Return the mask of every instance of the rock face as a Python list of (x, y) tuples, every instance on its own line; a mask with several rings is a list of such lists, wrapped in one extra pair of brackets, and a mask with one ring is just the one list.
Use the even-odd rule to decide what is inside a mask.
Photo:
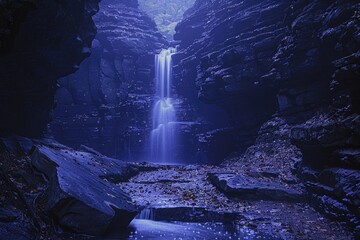
[(54, 112), (54, 120), (50, 127), (54, 136), (61, 142), (77, 148), (82, 144), (92, 147), (105, 154), (126, 159), (137, 159), (144, 156), (147, 134), (151, 131), (150, 110), (153, 100), (154, 54), (168, 44), (163, 36), (157, 31), (155, 23), (143, 12), (138, 9), (137, 1), (120, 1), (106, 0), (101, 3), (99, 14), (94, 17), (98, 31), (96, 38), (93, 43), (91, 57), (82, 63), (79, 70), (74, 74), (60, 80), (56, 98), (57, 106)]
[[(180, 41), (175, 70), (175, 82), (187, 98), (194, 102), (197, 96), (202, 102), (216, 105), (226, 111), (229, 127), (238, 131), (232, 131), (236, 135), (226, 135), (216, 146), (227, 153), (218, 154), (218, 161), (236, 149), (241, 152), (248, 148), (243, 158), (238, 158), (236, 166), (246, 165), (248, 159), (260, 160), (264, 148), (287, 146), (295, 151), (297, 146), (303, 155), (293, 165), (293, 158), (285, 159), (306, 186), (311, 195), (313, 205), (333, 218), (342, 219), (353, 227), (359, 228), (359, 216), (358, 206), (359, 196), (357, 184), (358, 175), (359, 129), (358, 123), (359, 113), (359, 78), (359, 36), (360, 32), (359, 15), (360, 4), (355, 1), (340, 2), (304, 1), (237, 1), (233, 0), (199, 1), (185, 15), (184, 20), (177, 26), (175, 39)], [(268, 136), (261, 130), (268, 128), (273, 114), (277, 114), (284, 121), (276, 131), (290, 134), (275, 140), (269, 142), (263, 140)], [(220, 136), (207, 134), (208, 138), (202, 138), (210, 146)], [(271, 161), (255, 163), (262, 168)], [(217, 120), (210, 113), (207, 117), (209, 122)], [(213, 156), (217, 148), (211, 147), (208, 151)], [(194, 108), (201, 109), (200, 104), (194, 103)], [(247, 137), (241, 137), (246, 131)], [(249, 148), (255, 140), (255, 145)], [(235, 156), (228, 161), (234, 161)]]
[[(242, 132), (247, 131), (255, 137), (261, 124), (277, 111), (288, 117), (288, 121), (299, 122), (309, 119), (319, 108), (330, 105), (331, 99), (330, 82), (337, 89), (338, 101), (346, 105), (345, 101), (351, 102), (357, 106), (353, 88), (358, 89), (355, 79), (356, 65), (358, 24), (355, 20), (359, 4), (347, 3), (322, 3), (318, 1), (307, 3), (280, 1), (224, 1), (211, 2), (197, 1), (194, 7), (185, 14), (185, 18), (177, 27), (175, 39), (181, 41), (175, 71), (177, 85), (191, 100), (197, 96), (203, 102), (215, 104), (226, 111), (230, 126)], [(248, 136), (245, 141), (240, 139), (236, 144), (237, 149), (249, 147)], [(346, 100), (343, 90), (349, 92), (351, 99)], [(340, 80), (333, 81), (333, 74), (341, 76)], [(351, 90), (348, 85), (354, 84)], [(196, 79), (191, 82), (187, 79)], [(215, 117), (210, 115), (210, 119)]]
[[(267, 76), (272, 67), (272, 58), (276, 52), (276, 45), (285, 35), (287, 29), (283, 21), (285, 12), (288, 7), (288, 1), (244, 1), (240, 3), (236, 1), (197, 1), (194, 7), (185, 14), (185, 19), (177, 26), (175, 39), (180, 41), (177, 65), (174, 70), (176, 84), (189, 99), (193, 100), (197, 98), (206, 103), (216, 104), (226, 112), (227, 118), (223, 121), (223, 125), (233, 128), (233, 132), (242, 133), (247, 133), (245, 137), (232, 136), (230, 142), (234, 143), (222, 157), (239, 148), (245, 149), (251, 145), (261, 124), (271, 116), (276, 110), (276, 87)], [(207, 118), (214, 119), (216, 115), (209, 114)], [(187, 79), (196, 79), (191, 82)], [(220, 144), (219, 148), (226, 147)], [(223, 140), (224, 145), (228, 144)]]
[(359, 152), (358, 152), (360, 137), (359, 131), (360, 125), (360, 119), (358, 115), (352, 115), (345, 118), (341, 118), (333, 119), (329, 118), (325, 119), (321, 118), (313, 118), (310, 122), (294, 127), (291, 131), (291, 136), (292, 142), (300, 148), (303, 153), (304, 163), (313, 167), (332, 166), (354, 168), (358, 167)]
[(60, 4), (56, 1), (38, 0), (40, 1), (1, 1), (0, 8), (1, 23), (0, 28), (0, 80), (0, 111), (1, 115), (0, 126), (0, 135), (15, 134), (40, 137), (49, 120), (49, 113), (53, 107), (56, 81), (60, 77), (65, 76), (75, 71), (83, 59), (89, 56), (91, 43), (96, 33), (96, 29), (91, 17), (98, 11), (98, 0), (81, 0), (74, 3), (70, 1), (64, 1)]
[(123, 176), (126, 171), (126, 164), (116, 160), (83, 152), (77, 152), (67, 148), (59, 148), (59, 145), (51, 147), (42, 145), (38, 145), (33, 153), (31, 157), (32, 165), (48, 179), (48, 185), (44, 199), (46, 203), (46, 211), (53, 216), (58, 223), (63, 227), (78, 233), (83, 233), (93, 235), (103, 235), (110, 232), (117, 232), (119, 228), (128, 226), (132, 219), (138, 214), (138, 210), (132, 202), (130, 197), (106, 181), (107, 176)]
[[(281, 109), (292, 117), (300, 115), (291, 113), (311, 109), (319, 113), (306, 116), (306, 122), (296, 126), (292, 130), (290, 136), (293, 143), (300, 148), (303, 154), (302, 164), (298, 168), (298, 172), (312, 196), (312, 203), (320, 211), (335, 219), (340, 219), (356, 229), (356, 234), (360, 235), (359, 229), (360, 223), (360, 216), (359, 207), (360, 195), (358, 183), (360, 174), (357, 161), (357, 155), (360, 145), (358, 96), (354, 93), (360, 89), (359, 83), (354, 79), (359, 79), (359, 32), (358, 11), (360, 7), (359, 3), (338, 3), (326, 4), (317, 2), (304, 6), (304, 10), (294, 21), (292, 27), (299, 34), (294, 34), (285, 50), (281, 49), (285, 54), (289, 54), (299, 61), (289, 64), (288, 73), (290, 68), (295, 74), (305, 72), (300, 75), (309, 81), (294, 77), (290, 78), (293, 85), (284, 92), (288, 97), (290, 92), (299, 92), (285, 100), (291, 105), (279, 103)], [(315, 12), (312, 18), (304, 18), (311, 11)], [(300, 58), (300, 52), (307, 52), (304, 58)], [(296, 91), (304, 86), (307, 91)], [(324, 105), (327, 107), (319, 112), (319, 108)], [(313, 44), (298, 44), (306, 41)], [(301, 30), (308, 34), (300, 34)], [(309, 29), (309, 24), (314, 27)], [(319, 35), (314, 35), (316, 30)]]

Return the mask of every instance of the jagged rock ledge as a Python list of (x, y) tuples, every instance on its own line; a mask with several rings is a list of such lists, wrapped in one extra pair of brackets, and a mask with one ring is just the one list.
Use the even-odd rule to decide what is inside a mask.
[[(132, 202), (131, 198), (114, 184), (127, 180), (146, 168), (127, 163), (88, 151), (76, 151), (58, 143), (52, 139), (42, 140), (34, 140), (23, 138), (15, 137), (1, 140), (2, 153), (7, 152), (12, 157), (14, 173), (7, 173), (19, 195), (24, 196), (24, 201), (29, 209), (33, 209), (29, 221), (43, 222), (50, 227), (50, 220), (67, 232), (97, 236), (103, 236), (122, 233), (122, 229), (127, 227), (140, 210), (138, 206)], [(9, 223), (20, 221), (16, 218)], [(2, 167), (8, 162), (3, 162)], [(13, 232), (10, 227), (9, 233)]]

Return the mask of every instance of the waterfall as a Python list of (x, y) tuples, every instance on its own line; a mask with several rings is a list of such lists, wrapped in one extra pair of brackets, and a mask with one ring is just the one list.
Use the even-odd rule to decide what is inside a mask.
[(144, 209), (140, 212), (136, 218), (139, 219), (150, 220), (154, 220), (155, 218), (155, 210), (152, 208), (146, 208)]
[(163, 49), (159, 54), (155, 56), (155, 83), (156, 89), (155, 98), (156, 100), (153, 109), (152, 119), (153, 123), (153, 129), (151, 133), (151, 159), (153, 162), (170, 163), (174, 163), (175, 147), (175, 128), (176, 114), (171, 95), (172, 67), (172, 56), (175, 52), (175, 48), (170, 48), (168, 49)]

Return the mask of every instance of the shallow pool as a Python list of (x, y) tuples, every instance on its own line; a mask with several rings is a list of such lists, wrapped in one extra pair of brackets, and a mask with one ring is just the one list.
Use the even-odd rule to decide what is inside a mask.
[(174, 239), (178, 240), (195, 239), (245, 239), (251, 240), (260, 239), (277, 239), (269, 235), (261, 234), (257, 233), (253, 230), (246, 227), (237, 227), (231, 224), (213, 223), (195, 223), (173, 222), (164, 222), (139, 219), (135, 219), (128, 228), (124, 230), (124, 234), (121, 236), (114, 236), (114, 239), (130, 239), (128, 240), (143, 239), (170, 240)]

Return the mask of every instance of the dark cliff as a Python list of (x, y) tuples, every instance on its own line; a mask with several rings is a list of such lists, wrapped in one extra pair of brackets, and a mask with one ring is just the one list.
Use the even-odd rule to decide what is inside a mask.
[(0, 7), (1, 19), (0, 30), (0, 66), (0, 85), (1, 89), (0, 96), (0, 110), (1, 114), (0, 127), (0, 135), (13, 134), (35, 137), (41, 136), (47, 124), (50, 120), (49, 114), (54, 105), (54, 96), (56, 88), (56, 80), (77, 70), (80, 63), (89, 56), (91, 43), (96, 33), (96, 28), (91, 17), (98, 11), (98, 0), (82, 0), (75, 3), (71, 1), (39, 1), (2, 1)]
[[(339, 3), (325, 3), (317, 1), (310, 3), (279, 1), (244, 1), (240, 3), (236, 1), (221, 1), (209, 2), (197, 1), (194, 7), (185, 14), (185, 18), (177, 27), (175, 38), (180, 41), (179, 53), (176, 57), (177, 63), (174, 71), (176, 84), (183, 87), (181, 93), (192, 99), (198, 98), (203, 102), (217, 105), (227, 112), (229, 125), (235, 129), (250, 130), (248, 137), (255, 136), (262, 123), (276, 113), (287, 118), (292, 123), (300, 123), (310, 118), (322, 108), (327, 108), (334, 103), (335, 108), (351, 108), (354, 113), (358, 111), (358, 97), (354, 94), (358, 89), (355, 79), (359, 47), (358, 40), (358, 6), (355, 2)], [(242, 145), (240, 140), (237, 144), (245, 149), (248, 144)]]
[(74, 147), (78, 147), (83, 144), (93, 147), (103, 153), (113, 156), (129, 159), (142, 157), (145, 150), (145, 142), (150, 131), (150, 109), (152, 104), (154, 67), (154, 56), (162, 47), (167, 45), (165, 38), (159, 33), (154, 22), (145, 13), (138, 9), (138, 1), (122, 1), (104, 0), (100, 6), (100, 12), (95, 16), (94, 20), (98, 29), (98, 33), (93, 43), (91, 57), (83, 62), (76, 73), (60, 80), (56, 98), (57, 106), (54, 112), (54, 120), (50, 127), (53, 134), (59, 141)]
[[(58, 1), (47, 0), (27, 1), (0, 1), (0, 111), (1, 115), (0, 126), (0, 239), (79, 239), (84, 237), (75, 234), (101, 236), (116, 232), (119, 233), (119, 227), (126, 227), (138, 213), (139, 209), (131, 202), (131, 198), (112, 183), (123, 180), (135, 174), (136, 169), (121, 161), (108, 158), (90, 149), (75, 151), (50, 139), (45, 139), (46, 126), (50, 120), (50, 114), (54, 107), (54, 97), (58, 79), (76, 71), (83, 60), (90, 55), (91, 44), (97, 31), (92, 17), (98, 10), (98, 0)], [(42, 138), (36, 140), (27, 137)]]
[[(333, 218), (340, 216), (354, 227), (359, 226), (358, 196), (359, 192), (357, 186), (360, 174), (358, 170), (359, 142), (359, 96), (359, 55), (360, 37), (359, 13), (360, 5), (355, 1), (336, 1), (332, 2), (316, 1), (250, 1), (220, 0), (218, 1), (197, 1), (192, 9), (188, 10), (183, 21), (177, 26), (175, 39), (180, 41), (179, 52), (174, 72), (176, 84), (182, 87), (184, 95), (191, 99), (197, 98), (203, 102), (215, 105), (227, 111), (227, 123), (231, 131), (217, 130), (218, 136), (208, 133), (207, 144), (210, 159), (214, 156), (213, 151), (222, 150), (213, 161), (219, 162), (232, 152), (243, 152), (251, 145), (245, 155), (237, 158), (233, 155), (229, 161), (235, 159), (240, 166), (250, 159), (262, 161), (258, 156), (259, 150), (280, 149), (277, 144), (281, 142), (284, 153), (290, 149), (297, 153), (297, 146), (301, 151), (302, 161), (298, 163), (298, 156), (290, 154), (287, 165), (294, 165), (292, 171), (302, 179), (308, 189), (313, 205)], [(278, 166), (275, 158), (265, 163), (271, 166)], [(270, 127), (278, 130), (274, 132), (266, 130)], [(281, 133), (274, 137), (275, 132)]]

